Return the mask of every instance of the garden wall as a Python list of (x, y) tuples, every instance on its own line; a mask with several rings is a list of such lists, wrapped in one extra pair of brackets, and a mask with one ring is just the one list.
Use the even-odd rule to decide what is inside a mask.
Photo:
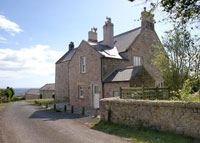
[(136, 125), (138, 124), (143, 126), (152, 128), (160, 130), (171, 131), (180, 134), (184, 134), (189, 136), (196, 137), (200, 138), (200, 103), (196, 102), (183, 102), (175, 101), (141, 100), (128, 99), (110, 98), (105, 98), (100, 101), (101, 119), (104, 120), (122, 124), (131, 125)]

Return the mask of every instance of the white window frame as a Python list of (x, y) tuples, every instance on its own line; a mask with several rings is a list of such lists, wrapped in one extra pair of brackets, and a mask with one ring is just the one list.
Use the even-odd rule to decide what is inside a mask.
[(81, 85), (79, 85), (78, 88), (78, 94), (79, 98), (84, 98), (84, 87)]
[(84, 57), (81, 57), (81, 73), (86, 73), (86, 57), (82, 56)]
[(141, 66), (142, 65), (142, 61), (140, 56), (133, 56), (133, 66)]

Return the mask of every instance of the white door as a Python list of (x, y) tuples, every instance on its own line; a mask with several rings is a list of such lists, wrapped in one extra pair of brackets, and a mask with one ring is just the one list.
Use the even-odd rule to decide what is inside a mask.
[(94, 85), (93, 88), (93, 96), (94, 104), (94, 108), (99, 108), (99, 89), (98, 85)]

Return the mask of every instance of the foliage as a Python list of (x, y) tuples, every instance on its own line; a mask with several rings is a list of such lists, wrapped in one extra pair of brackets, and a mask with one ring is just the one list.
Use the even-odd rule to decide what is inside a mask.
[[(198, 91), (197, 92), (196, 88), (194, 88), (196, 85), (197, 79), (187, 79), (184, 83), (183, 88), (178, 90), (179, 91), (173, 91), (173, 94), (177, 96), (176, 97), (172, 97), (171, 100), (176, 100), (191, 101), (200, 101), (200, 96), (199, 98)], [(177, 97), (179, 98), (176, 98)]]
[(15, 93), (14, 92), (13, 88), (7, 87), (7, 89), (0, 89), (0, 95), (1, 99), (0, 97), (0, 103), (3, 103), (12, 101), (12, 99)]
[(155, 45), (156, 51), (154, 55), (155, 57), (153, 60), (154, 64), (161, 70), (166, 85), (176, 92), (183, 87), (184, 82), (193, 75), (197, 75), (198, 76), (193, 76), (198, 79), (199, 77), (198, 72), (199, 74), (199, 65), (200, 61), (199, 56), (200, 55), (199, 38), (197, 37), (192, 37), (189, 31), (187, 31), (186, 27), (181, 25), (174, 25), (174, 29), (166, 33), (166, 35), (164, 39), (163, 40), (163, 47), (162, 47)]
[[(170, 14), (174, 18), (172, 19), (180, 20), (184, 23), (188, 22), (190, 19), (191, 21), (198, 20), (199, 22), (200, 16), (200, 1), (196, 0), (142, 0), (150, 3), (151, 11), (155, 10), (158, 6), (162, 7), (164, 11)], [(137, 0), (129, 0), (129, 1), (133, 2)]]
[[(93, 128), (97, 130), (98, 130), (111, 134), (121, 137), (131, 142), (148, 143), (184, 143), (193, 142), (194, 140), (194, 139), (180, 135), (176, 135), (172, 133), (161, 131), (159, 131), (142, 127), (141, 125), (135, 126), (129, 126), (111, 123), (110, 122), (100, 121), (95, 124)], [(197, 142), (199, 141), (198, 139)]]

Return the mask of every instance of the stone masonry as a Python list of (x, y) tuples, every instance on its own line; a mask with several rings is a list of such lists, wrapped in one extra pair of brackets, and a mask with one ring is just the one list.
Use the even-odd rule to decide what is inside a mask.
[(145, 127), (148, 127), (160, 130), (170, 131), (179, 134), (183, 134), (194, 137), (200, 138), (200, 102), (192, 102), (170, 101), (147, 100), (120, 99), (118, 98), (108, 98), (106, 99), (102, 99), (100, 102), (101, 120), (110, 120), (111, 122), (129, 125), (141, 125)]

